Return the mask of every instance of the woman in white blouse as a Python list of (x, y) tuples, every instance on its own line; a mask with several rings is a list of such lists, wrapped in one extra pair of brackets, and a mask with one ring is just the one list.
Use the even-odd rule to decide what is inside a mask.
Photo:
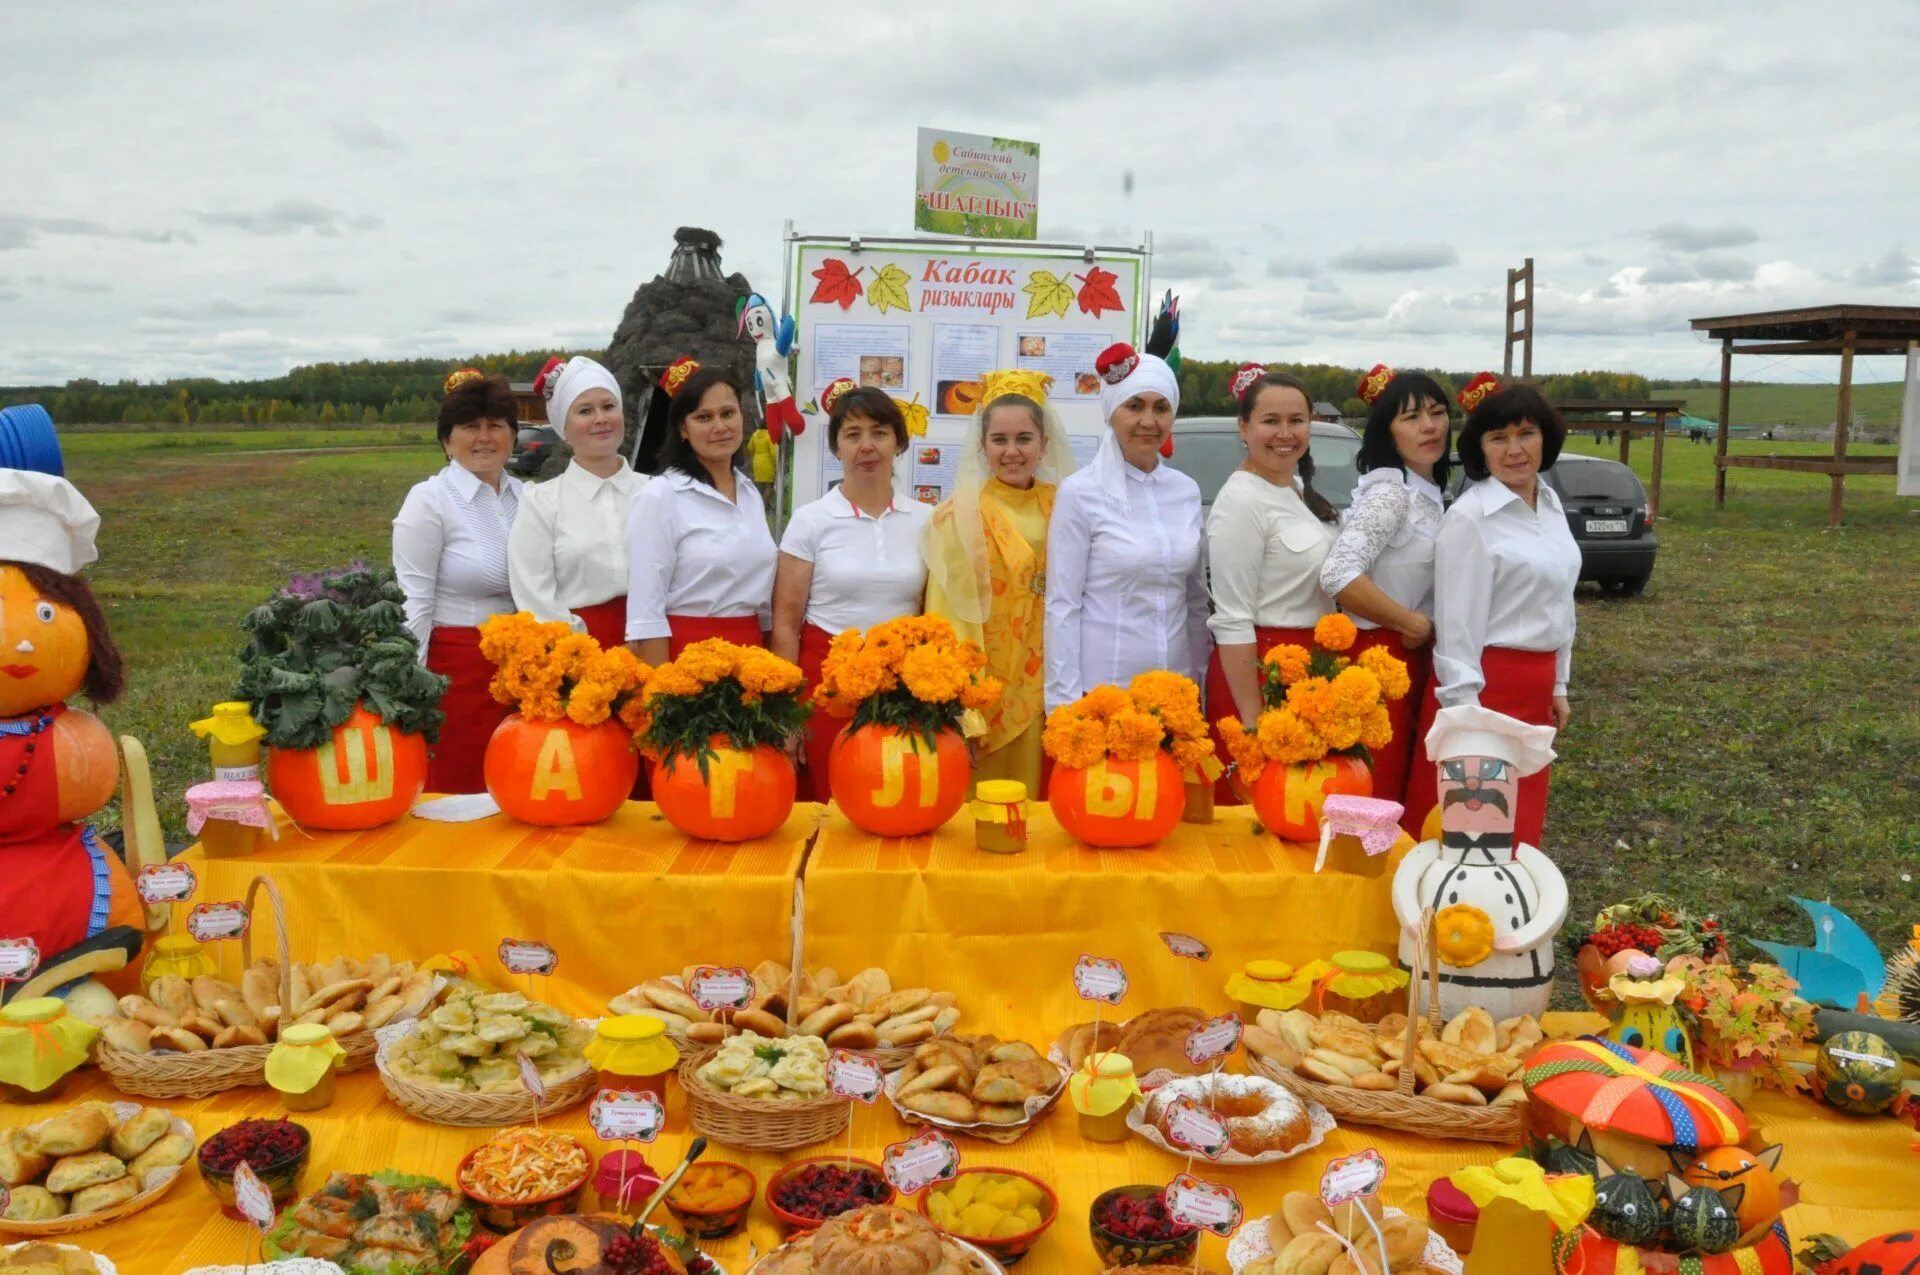
[(661, 475), (647, 484), (633, 503), (627, 529), (629, 572), (626, 637), (636, 654), (648, 664), (664, 663), (695, 641), (717, 637), (742, 645), (763, 645), (769, 621), (776, 551), (758, 489), (736, 463), (746, 434), (739, 387), (729, 373), (681, 358), (662, 375), (661, 386), (671, 394)]
[[(1312, 487), (1310, 444), (1312, 397), (1305, 383), (1293, 376), (1246, 363), (1231, 380), (1246, 459), (1221, 487), (1207, 519), (1207, 551), (1214, 609), (1210, 622), (1215, 647), (1207, 675), (1208, 716), (1216, 721), (1233, 716), (1252, 728), (1262, 708), (1259, 663), (1269, 649), (1284, 642), (1311, 648), (1314, 624), (1334, 608), (1320, 584), (1321, 566), (1336, 537), (1337, 513)], [(1230, 778), (1223, 777), (1216, 789), (1215, 803), (1239, 802)], [(1215, 727), (1216, 748), (1224, 766), (1232, 760)]]
[(547, 400), (548, 417), (574, 452), (570, 464), (558, 477), (525, 489), (509, 541), (510, 577), (515, 606), (543, 621), (565, 622), (594, 638), (604, 650), (624, 642), (628, 569), (625, 532), (630, 506), (648, 479), (634, 472), (620, 452), (625, 429), (620, 388), (611, 373), (599, 363), (582, 355), (564, 362), (554, 358), (534, 384)]
[(1160, 358), (1119, 343), (1102, 352), (1095, 364), (1102, 378), (1101, 401), (1110, 428), (1090, 466), (1067, 477), (1059, 487), (1048, 532), (1045, 635), (1046, 707), (1050, 711), (1103, 684), (1126, 686), (1139, 672), (1166, 669), (1199, 681), (1209, 650), (1200, 492), (1192, 478), (1162, 463), (1161, 447), (1170, 439), (1180, 391), (1173, 370)]
[[(1433, 692), (1428, 695), (1421, 733), (1436, 707), (1476, 704), (1525, 722), (1564, 730), (1570, 717), (1567, 692), (1575, 625), (1574, 593), (1582, 560), (1558, 495), (1539, 476), (1556, 461), (1567, 431), (1557, 412), (1533, 386), (1517, 385), (1491, 391), (1471, 407), (1457, 447), (1469, 484), (1446, 513), (1436, 543), (1436, 600)], [(1551, 772), (1544, 768), (1520, 782), (1515, 814), (1515, 838), (1539, 846)], [(1435, 768), (1418, 753), (1408, 786), (1409, 810), (1424, 819), (1434, 804)], [(1495, 382), (1484, 373), (1462, 393), (1463, 404)]]
[(517, 415), (512, 391), (504, 378), (464, 367), (447, 377), (436, 432), (449, 464), (411, 489), (393, 523), (392, 552), (397, 581), (404, 592), (408, 627), (419, 640), (425, 667), (450, 679), (440, 705), (447, 719), (430, 759), (426, 786), (436, 793), (484, 792), (482, 765), (487, 741), (509, 709), (496, 703), (488, 690), (494, 667), (479, 651), (478, 625), (491, 616), (515, 610), (510, 588), (508, 542), (523, 487), (503, 470), (511, 455)]
[(1379, 645), (1406, 664), (1412, 686), (1407, 696), (1387, 703), (1394, 737), (1385, 747), (1372, 750), (1373, 796), (1398, 802), (1404, 799), (1419, 707), (1430, 679), (1435, 541), (1444, 511), (1443, 491), (1448, 480), (1451, 422), (1446, 392), (1423, 372), (1395, 373), (1377, 364), (1357, 389), (1370, 408), (1356, 467), (1362, 472), (1335, 545), (1321, 568), (1321, 585), (1353, 619), (1361, 634), (1351, 654)]
[[(858, 630), (921, 611), (927, 573), (919, 542), (931, 510), (920, 502), (897, 496), (893, 485), (895, 460), (908, 446), (908, 427), (899, 407), (886, 392), (841, 378), (823, 392), (820, 403), (828, 412), (828, 445), (843, 467), (843, 480), (821, 498), (795, 510), (781, 540), (773, 593), (772, 652), (801, 666), (809, 686), (817, 686), (832, 638), (844, 630)], [(829, 801), (828, 766), (831, 747), (846, 719), (816, 709), (808, 725), (802, 757), (801, 800)]]

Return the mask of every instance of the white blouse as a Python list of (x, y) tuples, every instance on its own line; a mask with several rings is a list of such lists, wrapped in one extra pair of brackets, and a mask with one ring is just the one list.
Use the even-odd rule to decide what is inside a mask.
[(1497, 479), (1488, 478), (1469, 485), (1444, 516), (1436, 544), (1435, 664), (1438, 702), (1443, 706), (1477, 704), (1484, 682), (1480, 654), (1489, 646), (1556, 653), (1555, 695), (1566, 694), (1575, 629), (1574, 594), (1582, 559), (1558, 496), (1544, 480), (1538, 484), (1537, 508), (1532, 508)]
[(543, 621), (565, 621), (578, 633), (586, 630), (575, 609), (597, 605), (624, 595), (628, 587), (627, 522), (631, 504), (650, 479), (633, 471), (622, 459), (620, 470), (602, 479), (573, 462), (558, 477), (525, 489), (509, 541), (511, 587), (516, 606)]
[(1338, 534), (1337, 525), (1321, 521), (1308, 509), (1297, 484), (1277, 485), (1243, 468), (1230, 475), (1217, 495), (1207, 520), (1207, 553), (1214, 611), (1209, 623), (1215, 641), (1224, 645), (1254, 645), (1257, 627), (1308, 628), (1334, 607), (1321, 585), (1321, 567)]
[(1071, 702), (1099, 684), (1127, 685), (1138, 672), (1166, 669), (1200, 681), (1209, 652), (1200, 491), (1193, 479), (1163, 463), (1148, 474), (1126, 465), (1125, 476), (1131, 495), (1131, 512), (1100, 488), (1095, 469), (1081, 469), (1060, 483), (1049, 528), (1044, 648), (1046, 667), (1045, 705), (1049, 710)]
[[(1321, 569), (1321, 586), (1333, 598), (1364, 574), (1397, 604), (1433, 617), (1435, 543), (1445, 509), (1441, 489), (1425, 476), (1387, 466), (1361, 475), (1334, 546)], [(1381, 627), (1357, 614), (1351, 617), (1363, 630)]]
[(813, 565), (805, 621), (834, 636), (846, 629), (864, 629), (904, 615), (921, 613), (927, 572), (919, 541), (932, 509), (921, 502), (897, 496), (877, 519), (865, 514), (849, 502), (838, 485), (821, 498), (794, 511), (780, 543), (781, 552)]
[(434, 627), (468, 627), (515, 608), (509, 582), (508, 539), (521, 498), (522, 483), (503, 473), (498, 491), (458, 464), (450, 463), (437, 473), (413, 486), (393, 522), (392, 552), (397, 581), (406, 595), (406, 624), (420, 642), (422, 661)]
[(711, 484), (671, 469), (646, 485), (633, 502), (626, 529), (629, 567), (626, 638), (631, 641), (670, 637), (669, 615), (728, 618), (757, 614), (764, 630), (769, 626), (776, 552), (757, 487), (743, 474), (735, 474), (736, 499), (730, 501)]

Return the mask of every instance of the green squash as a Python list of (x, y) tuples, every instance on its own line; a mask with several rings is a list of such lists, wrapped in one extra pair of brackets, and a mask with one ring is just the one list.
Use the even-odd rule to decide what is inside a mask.
[(1815, 1072), (1816, 1086), (1826, 1102), (1839, 1110), (1858, 1115), (1878, 1115), (1893, 1105), (1902, 1093), (1901, 1060), (1883, 1037), (1863, 1031), (1848, 1031), (1828, 1039), (1819, 1050)]
[(1669, 1175), (1667, 1186), (1672, 1205), (1667, 1217), (1667, 1231), (1675, 1250), (1685, 1253), (1718, 1254), (1727, 1252), (1738, 1245), (1741, 1233), (1737, 1212), (1745, 1191), (1744, 1186), (1736, 1186), (1725, 1192), (1702, 1186), (1689, 1186), (1676, 1175)]

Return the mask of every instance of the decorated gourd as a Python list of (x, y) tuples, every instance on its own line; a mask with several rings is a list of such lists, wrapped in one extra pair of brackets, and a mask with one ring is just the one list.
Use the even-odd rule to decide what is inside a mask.
[(1884, 1038), (1867, 1032), (1850, 1031), (1831, 1037), (1820, 1048), (1816, 1061), (1815, 1086), (1826, 1103), (1842, 1111), (1858, 1115), (1877, 1115), (1892, 1107), (1902, 1094), (1901, 1061)]
[(1744, 1191), (1736, 1210), (1742, 1236), (1750, 1235), (1778, 1217), (1783, 1207), (1782, 1188), (1776, 1174), (1784, 1147), (1776, 1143), (1756, 1153), (1737, 1146), (1715, 1148), (1702, 1153), (1680, 1171), (1682, 1179), (1690, 1185), (1711, 1187), (1725, 1194), (1736, 1186)]
[(1801, 1259), (1813, 1275), (1893, 1275), (1920, 1270), (1920, 1229), (1909, 1229), (1889, 1233), (1850, 1247), (1839, 1237), (1828, 1235), (1810, 1235)]
[(696, 759), (678, 754), (660, 765), (653, 775), (652, 792), (663, 816), (677, 829), (695, 838), (738, 843), (769, 835), (785, 823), (794, 805), (797, 785), (793, 763), (783, 751), (766, 745), (743, 751), (727, 746), (722, 736), (711, 739), (705, 778)]
[(1667, 1233), (1672, 1246), (1678, 1251), (1714, 1254), (1727, 1252), (1738, 1244), (1742, 1231), (1737, 1211), (1745, 1190), (1737, 1185), (1723, 1192), (1704, 1186), (1689, 1187), (1678, 1175), (1669, 1175), (1667, 1180), (1669, 1197), (1673, 1202), (1668, 1212)]
[(1676, 1003), (1687, 988), (1685, 978), (1664, 976), (1664, 965), (1657, 958), (1636, 953), (1628, 961), (1627, 968), (1609, 979), (1609, 989), (1615, 1008), (1613, 1021), (1605, 1035), (1610, 1039), (1640, 1049), (1664, 1054), (1691, 1071), (1695, 1064), (1691, 1035)]
[(1328, 795), (1340, 794), (1365, 797), (1373, 795), (1373, 782), (1370, 768), (1363, 760), (1344, 754), (1331, 754), (1318, 761), (1288, 765), (1272, 764), (1264, 768), (1250, 790), (1251, 803), (1259, 822), (1283, 841), (1317, 843), (1320, 836), (1319, 816)]
[(632, 745), (631, 733), (614, 720), (587, 727), (568, 719), (531, 722), (515, 712), (500, 723), (487, 745), (483, 771), (488, 792), (505, 813), (523, 822), (540, 826), (575, 826), (600, 822), (620, 809), (632, 789), (638, 773), (639, 757)]
[(1107, 757), (1083, 769), (1056, 764), (1049, 781), (1048, 801), (1059, 824), (1086, 845), (1102, 848), (1135, 848), (1153, 845), (1171, 833), (1184, 815), (1186, 800), (1184, 778), (1178, 765), (1166, 751), (1156, 751), (1151, 760), (1142, 762)]
[(982, 394), (982, 384), (974, 381), (959, 381), (948, 384), (943, 396), (943, 410), (947, 415), (970, 416), (979, 407)]
[(1659, 1239), (1663, 1225), (1663, 1215), (1650, 1184), (1631, 1170), (1616, 1172), (1603, 1164), (1596, 1182), (1594, 1207), (1586, 1223), (1604, 1237), (1637, 1247), (1651, 1245)]
[(834, 741), (829, 760), (829, 782), (833, 800), (856, 827), (876, 836), (903, 837), (927, 834), (953, 817), (967, 798), (970, 781), (970, 761), (965, 743), (956, 731), (939, 731), (931, 748), (919, 734), (884, 726), (870, 725), (844, 732)]
[(405, 814), (425, 789), (429, 746), (423, 736), (403, 732), (385, 723), (362, 705), (356, 705), (350, 716), (333, 730), (325, 743), (314, 749), (269, 747), (267, 765), (268, 787), (290, 817), (304, 829), (361, 830), (381, 826)]

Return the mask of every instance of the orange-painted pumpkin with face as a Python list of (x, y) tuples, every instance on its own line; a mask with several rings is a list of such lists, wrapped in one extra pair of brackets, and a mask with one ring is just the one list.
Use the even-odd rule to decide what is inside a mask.
[(1055, 765), (1048, 787), (1048, 802), (1060, 826), (1086, 845), (1102, 848), (1135, 848), (1153, 845), (1169, 835), (1182, 818), (1186, 807), (1186, 789), (1182, 772), (1169, 753), (1157, 750), (1151, 762), (1137, 762), (1108, 758), (1084, 769)]
[(1328, 795), (1372, 796), (1372, 771), (1361, 759), (1341, 754), (1331, 754), (1320, 761), (1285, 765), (1273, 762), (1264, 768), (1250, 790), (1251, 804), (1260, 823), (1285, 842), (1317, 843), (1320, 837), (1319, 814)]
[(638, 775), (639, 757), (631, 745), (632, 733), (613, 720), (586, 727), (565, 718), (557, 722), (530, 722), (516, 712), (502, 721), (489, 740), (484, 759), (484, 776), (487, 790), (507, 815), (536, 826), (574, 826), (599, 822), (621, 809)]
[(870, 725), (844, 732), (835, 740), (830, 754), (829, 783), (833, 799), (853, 825), (875, 836), (906, 837), (929, 833), (953, 817), (967, 798), (971, 767), (966, 747), (957, 731), (939, 731), (931, 751), (916, 732)]
[(327, 830), (362, 830), (386, 824), (406, 813), (425, 789), (428, 749), (423, 737), (394, 730), (359, 704), (347, 720), (333, 730), (329, 742), (316, 749), (268, 748), (267, 779), (269, 789), (291, 818), (302, 827)]
[(726, 842), (742, 842), (767, 836), (782, 826), (790, 815), (796, 794), (797, 780), (793, 763), (783, 751), (766, 745), (743, 751), (731, 747), (722, 736), (709, 740), (716, 756), (709, 758), (704, 779), (696, 759), (679, 755), (658, 766), (652, 775), (651, 790), (662, 815), (675, 827), (693, 838)]
[(80, 691), (89, 667), (91, 648), (84, 622), (73, 608), (40, 592), (18, 566), (0, 566), (0, 717), (18, 717), (61, 702)]

